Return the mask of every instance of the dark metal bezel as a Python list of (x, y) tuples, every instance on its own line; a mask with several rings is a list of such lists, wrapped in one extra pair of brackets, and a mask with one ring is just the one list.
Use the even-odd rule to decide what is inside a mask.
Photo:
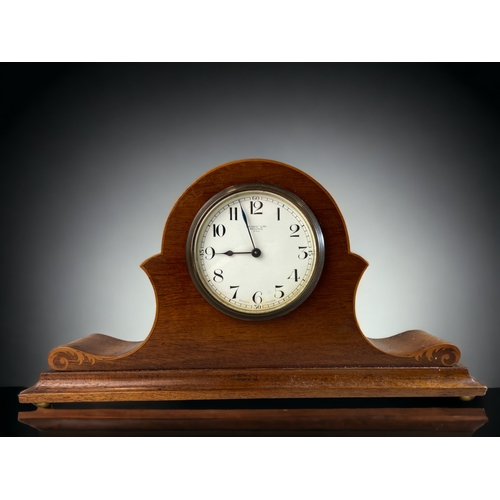
[[(301, 198), (287, 190), (274, 185), (262, 183), (245, 183), (232, 186), (222, 190), (211, 198), (203, 205), (194, 218), (189, 231), (186, 244), (186, 257), (188, 269), (193, 282), (203, 298), (218, 310), (232, 317), (244, 320), (259, 321), (280, 317), (292, 311), (298, 307), (310, 296), (320, 279), (325, 259), (325, 248), (324, 239), (320, 224), (312, 211)], [(247, 313), (243, 311), (237, 311), (227, 306), (222, 302), (218, 301), (212, 293), (206, 288), (205, 283), (199, 275), (195, 260), (195, 250), (194, 246), (200, 223), (211, 209), (215, 205), (225, 198), (237, 193), (251, 190), (260, 190), (280, 195), (298, 208), (303, 216), (307, 219), (313, 230), (312, 236), (316, 241), (317, 256), (311, 279), (299, 296), (281, 309), (273, 311)]]

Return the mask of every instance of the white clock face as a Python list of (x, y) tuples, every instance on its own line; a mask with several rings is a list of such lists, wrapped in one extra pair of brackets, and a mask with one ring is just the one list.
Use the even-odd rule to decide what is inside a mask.
[(259, 184), (245, 184), (226, 189), (210, 200), (199, 212), (192, 224), (187, 243), (187, 254), (190, 273), (197, 288), (210, 303), (227, 314), (243, 319), (267, 319), (283, 315), (299, 306), (311, 293), (320, 277), (324, 259), (324, 244), (320, 226), (310, 209), (295, 195), (274, 186)]

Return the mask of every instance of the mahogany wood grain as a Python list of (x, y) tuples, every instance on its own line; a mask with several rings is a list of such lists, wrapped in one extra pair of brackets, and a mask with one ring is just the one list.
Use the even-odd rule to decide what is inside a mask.
[[(45, 384), (54, 384), (53, 398), (65, 380), (73, 380), (63, 390), (78, 400), (78, 394), (91, 394), (95, 400), (112, 399), (116, 394), (133, 399), (190, 397), (218, 398), (249, 397), (339, 397), (357, 395), (380, 395), (384, 391), (391, 395), (425, 392), (443, 395), (484, 394), (486, 387), (463, 374), (463, 367), (457, 368), (461, 353), (456, 346), (422, 331), (414, 330), (386, 339), (367, 339), (359, 328), (354, 309), (356, 288), (368, 263), (350, 251), (346, 225), (338, 207), (327, 191), (308, 175), (290, 166), (270, 160), (251, 159), (228, 163), (210, 171), (191, 185), (175, 204), (165, 226), (161, 253), (143, 262), (142, 267), (151, 280), (156, 296), (157, 313), (152, 330), (143, 342), (129, 342), (97, 333), (56, 348), (49, 353), (49, 364), (53, 371), (42, 375), (44, 382), (20, 395), (21, 401), (46, 400)], [(230, 185), (257, 182), (272, 184), (295, 193), (312, 209), (320, 224), (325, 238), (326, 258), (321, 278), (311, 296), (298, 308), (284, 316), (266, 321), (244, 321), (227, 316), (206, 302), (192, 283), (186, 263), (186, 240), (192, 220), (207, 200)], [(415, 368), (415, 375), (407, 375), (404, 383), (394, 372), (377, 380), (381, 371), (373, 370), (371, 383), (362, 368), (382, 368)], [(150, 391), (143, 373), (161, 376), (163, 385)], [(187, 380), (185, 392), (165, 388), (177, 384), (180, 379)], [(109, 372), (112, 389), (102, 388), (103, 372)], [(234, 384), (235, 374), (254, 382), (242, 385)], [(201, 389), (207, 380), (216, 381), (209, 389)], [(269, 373), (273, 390), (269, 388), (263, 373)], [(291, 380), (297, 380), (296, 386), (284, 382), (283, 374)], [(429, 376), (442, 390), (436, 390), (428, 380)], [(115, 384), (117, 380), (124, 384), (122, 390)], [(78, 381), (83, 380), (88, 386), (86, 390)], [(430, 369), (423, 377), (422, 368)], [(450, 392), (449, 379), (455, 387)], [(136, 391), (129, 389), (135, 383)]]

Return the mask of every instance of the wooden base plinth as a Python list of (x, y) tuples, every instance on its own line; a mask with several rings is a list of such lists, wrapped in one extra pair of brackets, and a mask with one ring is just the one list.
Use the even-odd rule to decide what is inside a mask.
[(84, 372), (43, 372), (38, 383), (19, 395), (20, 402), (39, 405), (56, 403), (190, 400), (243, 399), (298, 398), (402, 397), (444, 397), (453, 396), (467, 398), (484, 395), (487, 388), (472, 378), (465, 367), (457, 365), (452, 367), (364, 368), (353, 367), (343, 368), (316, 369), (178, 370), (147, 370)]

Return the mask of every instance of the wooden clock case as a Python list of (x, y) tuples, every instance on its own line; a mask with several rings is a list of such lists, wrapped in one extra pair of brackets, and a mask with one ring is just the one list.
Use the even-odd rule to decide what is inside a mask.
[[(172, 210), (164, 230), (161, 253), (145, 261), (141, 266), (149, 277), (156, 293), (157, 313), (152, 330), (144, 341), (130, 342), (100, 334), (93, 334), (53, 349), (47, 357), (51, 370), (42, 373), (38, 383), (20, 394), (19, 401), (43, 406), (53, 403), (278, 398), (453, 396), (468, 398), (485, 394), (486, 387), (472, 378), (465, 367), (459, 364), (460, 352), (456, 346), (422, 331), (414, 330), (383, 339), (367, 339), (360, 329), (355, 314), (356, 288), (367, 265), (366, 261), (351, 252), (345, 222), (334, 200), (314, 179), (293, 167), (274, 161), (258, 159), (248, 159), (225, 164), (210, 171), (191, 185), (179, 199)], [(193, 219), (208, 199), (229, 186), (255, 182), (271, 184), (295, 193), (312, 209), (320, 224), (325, 238), (326, 258), (321, 278), (310, 297), (298, 308), (282, 317), (263, 321), (246, 321), (230, 317), (217, 310), (203, 299), (190, 278), (186, 261), (186, 239)]]

